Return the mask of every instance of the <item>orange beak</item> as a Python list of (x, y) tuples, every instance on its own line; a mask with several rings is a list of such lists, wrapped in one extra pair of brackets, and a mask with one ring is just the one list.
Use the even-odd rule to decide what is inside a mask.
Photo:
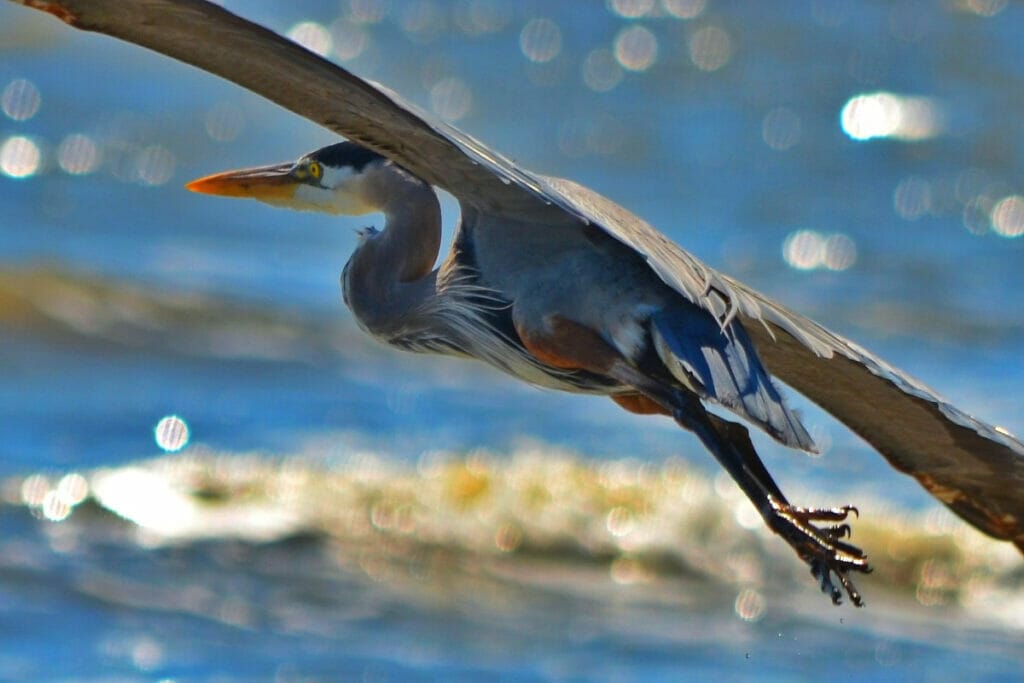
[(211, 175), (194, 180), (184, 185), (188, 190), (199, 193), (221, 196), (251, 198), (270, 203), (287, 202), (293, 199), (297, 188), (301, 183), (293, 173), (294, 163), (289, 162), (272, 165), (224, 172)]

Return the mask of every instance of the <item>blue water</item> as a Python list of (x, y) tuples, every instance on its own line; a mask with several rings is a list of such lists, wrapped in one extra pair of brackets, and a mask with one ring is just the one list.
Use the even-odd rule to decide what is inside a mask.
[[(711, 1), (697, 18), (621, 17), (623, 4), (392, 1), (378, 23), (352, 23), (367, 40), (365, 51), (344, 64), (430, 110), (432, 84), (452, 76), (471, 92), (472, 105), (455, 123), (535, 171), (577, 179), (627, 206), (705, 260), (858, 341), (984, 420), (1023, 434), (1024, 232), (978, 219), (973, 209), (1023, 193), (1024, 8), (1010, 3), (989, 18), (954, 8), (986, 3), (736, 3)], [(0, 143), (25, 135), (41, 150), (41, 166), (25, 178), (0, 170), (0, 445), (0, 477), (116, 466), (158, 454), (152, 427), (166, 414), (187, 419), (195, 446), (272, 458), (311, 452), (329, 462), (363, 449), (400, 463), (415, 463), (425, 451), (487, 448), (502, 454), (528, 443), (573, 450), (585, 461), (682, 457), (711, 476), (716, 470), (694, 441), (664, 421), (626, 416), (605, 400), (540, 393), (473, 364), (394, 354), (362, 339), (340, 302), (337, 277), (364, 219), (336, 219), (187, 194), (182, 183), (213, 171), (292, 158), (333, 140), (332, 135), (216, 78), (108, 38), (76, 32), (37, 12), (0, 3), (0, 92), (17, 78), (30, 80), (40, 95), (38, 111), (26, 119), (0, 113)], [(95, 509), (54, 525), (11, 503), (0, 509), (0, 680), (628, 680), (725, 679), (1014, 680), (1024, 666), (1021, 632), (998, 622), (958, 626), (945, 611), (908, 622), (876, 602), (865, 611), (833, 610), (809, 581), (798, 585), (800, 610), (778, 609), (752, 624), (736, 618), (731, 596), (697, 608), (631, 592), (606, 581), (608, 572), (548, 558), (536, 570), (545, 581), (480, 586), (474, 573), (455, 573), (448, 586), (378, 581), (345, 569), (321, 541), (302, 539), (253, 546), (226, 539), (154, 549), (136, 542), (127, 525)], [(822, 458), (804, 458), (760, 439), (768, 464), (783, 482), (824, 495), (867, 489), (911, 509), (927, 509), (932, 500), (826, 415), (794, 398), (831, 447)], [(853, 96), (880, 91), (930, 98), (942, 124), (924, 140), (854, 140), (841, 128), (840, 111)], [(610, 91), (594, 91), (582, 78), (584, 59), (630, 26), (643, 26), (657, 39), (657, 57), (645, 71), (624, 70)], [(226, 2), (229, 8), (284, 33), (301, 21), (332, 22), (377, 2)], [(843, 235), (856, 246), (856, 260), (845, 270), (796, 269), (782, 257), (786, 238), (799, 229)], [(547, 63), (527, 60), (519, 37), (525, 25), (541, 15), (560, 26), (561, 52)], [(77, 176), (59, 166), (59, 144), (73, 132), (91, 137), (103, 155), (97, 169)], [(696, 67), (695, 36), (711, 26), (728, 35), (725, 61), (713, 71)], [(799, 117), (797, 141), (784, 150), (766, 144), (765, 116), (780, 106)], [(229, 141), (211, 138), (205, 120), (218, 103), (241, 115), (241, 130)], [(129, 291), (139, 297), (102, 316), (74, 317), (94, 285), (99, 303)], [(174, 162), (147, 182), (134, 165), (153, 146)], [(497, 12), (493, 31), (472, 34), (463, 28), (467, 11)], [(899, 197), (909, 178), (927, 186), (925, 208)], [(46, 314), (23, 315), (10, 291), (25, 292)], [(41, 272), (64, 284), (51, 293), (34, 283)], [(446, 200), (446, 225), (457, 209)]]

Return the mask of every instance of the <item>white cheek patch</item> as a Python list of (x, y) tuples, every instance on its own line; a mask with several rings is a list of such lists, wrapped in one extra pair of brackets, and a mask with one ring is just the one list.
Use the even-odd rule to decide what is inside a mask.
[(333, 206), (336, 200), (333, 192), (328, 189), (306, 184), (297, 185), (293, 198), (294, 204), (292, 208), (310, 211), (338, 213)]
[(293, 209), (316, 211), (324, 213), (351, 215), (361, 215), (377, 210), (361, 197), (361, 174), (355, 172), (351, 167), (339, 168), (325, 168), (321, 186), (302, 184), (295, 189)]
[(351, 166), (347, 166), (335, 168), (321, 165), (323, 172), (323, 176), (320, 180), (320, 184), (326, 188), (337, 188), (341, 186), (350, 184), (358, 175)]

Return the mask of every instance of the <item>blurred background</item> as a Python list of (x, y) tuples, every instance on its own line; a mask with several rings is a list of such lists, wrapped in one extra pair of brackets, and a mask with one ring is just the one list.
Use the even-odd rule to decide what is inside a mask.
[[(331, 134), (219, 79), (113, 39), (74, 31), (43, 14), (4, 2), (0, 6), (0, 566), (0, 680), (670, 680), (709, 677), (1013, 680), (1024, 665), (1024, 574), (1020, 554), (967, 528), (837, 422), (793, 394), (823, 452), (815, 458), (756, 441), (790, 498), (806, 505), (858, 504), (853, 539), (871, 555), (876, 574), (858, 579), (867, 609), (835, 608), (696, 441), (667, 420), (628, 415), (606, 400), (545, 392), (515, 383), (478, 364), (404, 354), (377, 346), (358, 331), (341, 302), (338, 277), (360, 227), (381, 218), (340, 219), (188, 194), (182, 183), (218, 170), (291, 159), (336, 139)], [(1024, 236), (1024, 7), (1004, 0), (748, 3), (719, 0), (608, 0), (604, 3), (407, 0), (223, 3), (455, 124), (532, 170), (581, 181), (644, 217), (697, 256), (862, 344), (985, 421), (1023, 433)], [(458, 207), (444, 199), (448, 233)]]

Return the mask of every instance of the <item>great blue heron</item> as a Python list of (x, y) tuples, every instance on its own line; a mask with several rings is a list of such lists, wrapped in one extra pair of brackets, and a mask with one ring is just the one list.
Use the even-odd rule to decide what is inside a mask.
[[(404, 103), (398, 96), (359, 78), (271, 32), (200, 0), (24, 0), (75, 26), (127, 39), (231, 80), (351, 139), (284, 164), (213, 175), (189, 184), (196, 191), (257, 198), (278, 205), (337, 213), (384, 212), (385, 230), (365, 229), (343, 275), (346, 302), (367, 332), (405, 349), (474, 356), (531, 383), (571, 391), (607, 394), (630, 412), (665, 414), (698, 436), (744, 491), (770, 526), (795, 549), (836, 605), (843, 599), (833, 574), (854, 604), (862, 604), (849, 573), (869, 570), (865, 554), (847, 542), (849, 506), (820, 510), (791, 506), (758, 457), (745, 427), (706, 411), (704, 401), (727, 408), (789, 446), (813, 451), (813, 442), (770, 379), (775, 376), (825, 408), (967, 521), (989, 535), (1024, 546), (1024, 443), (956, 409), (915, 380), (852, 343), (703, 264), (624, 208), (573, 182), (530, 173), (475, 140)], [(443, 187), (460, 202), (461, 219), (449, 257), (432, 271), (440, 245), (440, 208), (432, 186)]]

